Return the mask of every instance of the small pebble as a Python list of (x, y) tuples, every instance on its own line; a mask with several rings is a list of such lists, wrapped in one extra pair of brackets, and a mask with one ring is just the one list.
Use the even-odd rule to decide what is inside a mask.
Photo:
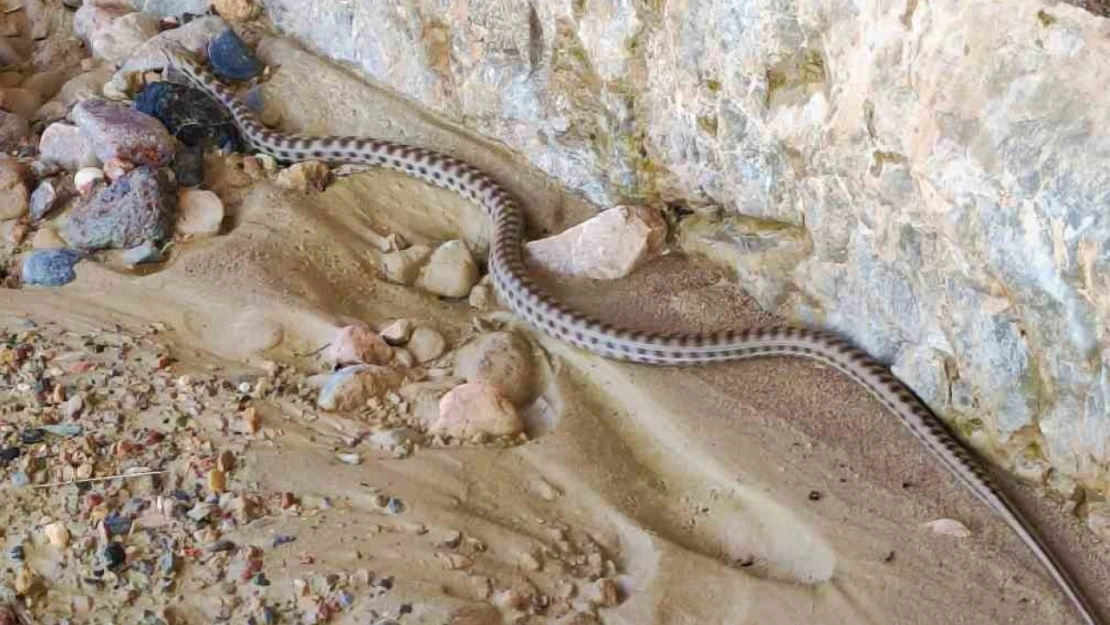
[(24, 561), (25, 557), (25, 548), (21, 545), (13, 545), (8, 551), (8, 558), (13, 561), (18, 562)]
[(36, 250), (29, 253), (23, 259), (21, 271), (22, 280), (24, 284), (47, 286), (61, 286), (73, 281), (76, 277), (74, 266), (85, 256), (81, 252), (69, 249), (49, 249), (47, 250)]
[(396, 346), (405, 344), (410, 339), (413, 329), (413, 325), (411, 321), (407, 319), (398, 319), (387, 326), (380, 332), (380, 336), (390, 345)]
[(17, 114), (4, 111), (0, 111), (0, 150), (4, 153), (10, 153), (22, 147), (32, 134), (31, 127), (26, 118)]
[(160, 248), (152, 242), (148, 241), (127, 250), (121, 255), (121, 260), (125, 265), (134, 266), (145, 264), (156, 263), (162, 261), (162, 253)]
[(339, 329), (333, 338), (325, 356), (326, 360), (332, 365), (375, 364), (379, 365), (388, 363), (392, 357), (392, 350), (383, 338), (371, 330), (358, 326), (346, 326)]
[(478, 281), (480, 276), (477, 264), (465, 243), (459, 240), (453, 240), (440, 245), (430, 256), (427, 262), (420, 271), (415, 284), (426, 291), (449, 298), (460, 298), (468, 296), (472, 288)]
[(126, 560), (126, 552), (122, 545), (114, 542), (109, 544), (102, 550), (101, 555), (103, 561), (108, 569), (112, 570), (118, 568), (124, 564)]
[(406, 347), (420, 363), (427, 363), (437, 358), (444, 353), (446, 346), (446, 342), (442, 335), (430, 328), (424, 327), (419, 327), (414, 330)]
[(31, 243), (33, 249), (38, 250), (58, 249), (67, 247), (65, 243), (58, 234), (56, 229), (48, 225), (41, 227), (36, 231)]
[(64, 548), (69, 544), (70, 536), (69, 530), (63, 522), (58, 521), (51, 523), (44, 527), (44, 533), (50, 543), (55, 547)]
[(85, 167), (76, 172), (74, 176), (74, 185), (78, 192), (84, 195), (92, 192), (99, 183), (105, 180), (105, 174), (102, 169), (95, 167)]
[(357, 453), (338, 453), (336, 455), (337, 459), (346, 464), (353, 465), (357, 465), (361, 463), (361, 456)]
[(215, 494), (223, 494), (226, 490), (226, 474), (218, 468), (214, 468), (209, 471), (208, 476), (208, 489)]
[(135, 165), (129, 161), (117, 158), (112, 158), (103, 163), (103, 170), (104, 174), (108, 179), (113, 181), (121, 177), (129, 171), (133, 169)]
[(225, 450), (218, 456), (217, 463), (217, 467), (222, 471), (226, 473), (234, 470), (236, 465), (235, 455), (229, 450)]
[(257, 75), (261, 70), (261, 66), (244, 43), (233, 30), (229, 28), (212, 40), (208, 49), (208, 57), (213, 73), (224, 80), (247, 80)]
[(458, 439), (469, 440), (476, 435), (497, 436), (515, 435), (523, 431), (524, 425), (511, 402), (500, 394), (495, 387), (483, 382), (462, 384), (452, 389), (441, 398), (439, 406), (439, 419), (431, 426), (430, 431), (449, 435)]
[(415, 245), (404, 250), (384, 254), (380, 257), (382, 262), (381, 269), (385, 280), (398, 284), (410, 286), (416, 282), (421, 268), (433, 251), (429, 247), (422, 245)]
[(51, 180), (43, 180), (36, 188), (30, 197), (30, 213), (32, 220), (38, 221), (48, 216), (50, 212), (59, 205), (60, 201), (64, 199), (64, 191), (59, 183)]
[(176, 231), (180, 234), (198, 236), (212, 236), (219, 233), (225, 215), (223, 203), (215, 193), (209, 190), (191, 189), (186, 189), (179, 192)]
[(27, 166), (12, 158), (1, 158), (0, 163), (0, 221), (20, 218), (28, 212), (31, 192), (28, 186), (31, 179), (31, 172)]
[(316, 161), (306, 161), (295, 164), (280, 172), (276, 181), (278, 185), (288, 189), (305, 192), (312, 191), (322, 192), (326, 187), (331, 177), (330, 169), (323, 163)]
[(229, 21), (238, 22), (246, 21), (252, 19), (258, 15), (260, 11), (259, 5), (253, 0), (213, 0), (212, 5), (215, 10), (220, 16)]

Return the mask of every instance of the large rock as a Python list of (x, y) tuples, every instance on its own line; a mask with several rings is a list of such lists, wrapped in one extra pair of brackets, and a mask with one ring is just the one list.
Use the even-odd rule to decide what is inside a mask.
[(1110, 338), (1110, 263), (1110, 167), (1110, 45), (1104, 19), (1067, 4), (1036, 1), (948, 0), (915, 3), (748, 0), (685, 3), (613, 2), (532, 3), (526, 11), (505, 0), (476, 4), (461, 22), (449, 2), (414, 14), (402, 0), (358, 4), (269, 0), (264, 7), (278, 27), (436, 111), (502, 143), (602, 207), (636, 196), (695, 206), (720, 205), (723, 215), (748, 215), (748, 229), (705, 233), (714, 247), (733, 246), (748, 272), (761, 275), (760, 302), (773, 311), (838, 330), (888, 363), (941, 414), (983, 443), (996, 458), (1031, 458), (1097, 490), (1110, 461)]
[(163, 240), (172, 233), (176, 204), (176, 190), (166, 170), (156, 171), (149, 167), (140, 166), (123, 175), (109, 186), (102, 188), (70, 211), (63, 225), (63, 236), (70, 245), (81, 249), (132, 248), (143, 243)]
[(175, 140), (158, 119), (133, 109), (124, 104), (97, 98), (90, 98), (79, 103), (70, 114), (88, 140), (100, 161), (105, 162), (111, 159), (122, 159), (138, 164), (158, 167), (168, 165), (174, 157)]

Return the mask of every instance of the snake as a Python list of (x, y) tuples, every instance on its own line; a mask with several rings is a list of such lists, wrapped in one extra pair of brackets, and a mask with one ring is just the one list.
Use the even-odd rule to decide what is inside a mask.
[(334, 165), (344, 164), (392, 170), (457, 194), (480, 206), (493, 225), (487, 266), (497, 298), (516, 316), (540, 332), (601, 357), (624, 362), (664, 366), (684, 366), (769, 357), (796, 357), (828, 365), (857, 383), (903, 423), (936, 460), (1012, 529), (1037, 559), (1087, 625), (1102, 625), (1090, 601), (1081, 591), (1075, 579), (1019, 509), (989, 475), (984, 464), (910, 388), (893, 375), (886, 366), (833, 332), (786, 324), (708, 333), (653, 333), (615, 326), (566, 306), (539, 286), (527, 269), (523, 250), (525, 221), (517, 200), (487, 173), (465, 161), (435, 150), (377, 138), (353, 136), (321, 136), (283, 133), (265, 126), (222, 80), (180, 48), (165, 49), (166, 68), (177, 72), (228, 110), (246, 146), (286, 164), (312, 160)]

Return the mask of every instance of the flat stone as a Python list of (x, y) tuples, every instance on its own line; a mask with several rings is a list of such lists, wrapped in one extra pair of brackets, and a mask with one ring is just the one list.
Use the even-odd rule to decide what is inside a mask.
[(80, 252), (72, 249), (51, 249), (49, 250), (36, 250), (29, 253), (23, 258), (21, 269), (21, 279), (24, 284), (46, 286), (61, 286), (72, 281), (77, 277), (73, 267), (85, 256)]
[(557, 235), (525, 244), (525, 256), (530, 264), (553, 273), (599, 279), (615, 279), (627, 276), (635, 269), (665, 251), (667, 225), (659, 211), (646, 207), (622, 206), (607, 210), (592, 218)]
[(84, 167), (97, 166), (99, 162), (91, 143), (77, 127), (69, 124), (58, 122), (50, 125), (45, 129), (41, 137), (39, 147), (39, 158), (45, 162), (55, 164), (67, 170), (78, 170)]

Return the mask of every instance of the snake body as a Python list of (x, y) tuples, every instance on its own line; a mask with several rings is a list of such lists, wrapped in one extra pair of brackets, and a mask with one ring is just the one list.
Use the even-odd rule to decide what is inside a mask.
[(567, 308), (544, 291), (530, 277), (522, 254), (524, 219), (515, 199), (488, 175), (468, 163), (432, 150), (374, 138), (343, 136), (311, 136), (279, 133), (264, 126), (224, 83), (180, 51), (167, 51), (167, 63), (228, 109), (245, 140), (253, 148), (282, 162), (316, 160), (334, 164), (348, 163), (392, 169), (459, 194), (480, 205), (494, 225), (488, 265), (496, 293), (515, 315), (542, 332), (598, 355), (616, 360), (666, 366), (691, 365), (774, 356), (800, 357), (829, 365), (858, 383), (900, 419), (933, 456), (987, 506), (1000, 516), (1030, 549), (1088, 625), (1099, 625), (1094, 609), (1068, 571), (1017, 508), (995, 484), (972, 452), (961, 444), (923, 402), (881, 364), (833, 333), (798, 327), (778, 326), (704, 334), (685, 333), (673, 334), (649, 333), (620, 328)]

